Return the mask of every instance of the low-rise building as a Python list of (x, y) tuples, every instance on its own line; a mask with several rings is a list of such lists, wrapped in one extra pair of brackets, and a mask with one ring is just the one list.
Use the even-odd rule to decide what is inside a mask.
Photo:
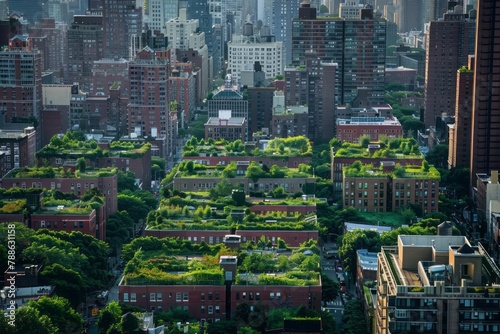
[[(275, 272), (271, 273), (267, 271), (249, 272), (237, 265), (238, 259), (233, 255), (218, 256), (219, 260), (216, 264), (208, 263), (199, 256), (193, 255), (185, 256), (170, 247), (169, 254), (179, 254), (171, 256), (164, 252), (157, 252), (153, 253), (149, 251), (137, 252), (133, 259), (137, 264), (134, 269), (127, 271), (119, 285), (119, 301), (153, 311), (159, 311), (180, 308), (187, 311), (196, 319), (202, 322), (212, 322), (233, 317), (239, 305), (245, 303), (252, 306), (258, 303), (270, 308), (304, 306), (312, 310), (321, 310), (321, 281), (318, 274), (308, 271)], [(138, 274), (143, 270), (145, 262), (158, 270), (161, 266), (162, 275), (154, 279), (146, 278), (140, 278)], [(193, 271), (188, 269), (188, 263), (201, 262), (205, 265), (204, 269)], [(266, 262), (267, 266), (272, 265), (275, 260)], [(301, 275), (300, 278), (289, 279), (295, 275)]]
[[(4, 153), (3, 164), (2, 169), (7, 172), (15, 168), (24, 167), (30, 167), (34, 166), (36, 148), (37, 146), (37, 134), (35, 128), (30, 126), (20, 129), (13, 124), (4, 124), (3, 127), (0, 122), (0, 151)], [(4, 118), (1, 115), (0, 118)]]
[(210, 117), (205, 125), (205, 140), (212, 139), (216, 140), (223, 139), (230, 141), (240, 140), (245, 141), (247, 136), (246, 135), (247, 126), (245, 118), (237, 117), (232, 117), (229, 110), (229, 114), (221, 113), (223, 111), (219, 111), (219, 117)]
[(399, 235), (397, 246), (383, 246), (378, 255), (376, 325), (376, 334), (418, 333), (447, 333), (451, 334), (468, 333), (491, 333), (498, 332), (500, 327), (500, 315), (498, 311), (500, 300), (500, 270), (482, 246), (472, 246), (465, 236)]
[(425, 215), (434, 212), (438, 212), (438, 202), (440, 173), (432, 166), (428, 167), (428, 170), (421, 166), (402, 166), (396, 167), (392, 161), (388, 163), (383, 163), (383, 169), (375, 169), (370, 165), (354, 164), (343, 169), (344, 173), (343, 183), (344, 187), (343, 196), (343, 202), (344, 206), (351, 206), (362, 212), (379, 212), (396, 211), (402, 209), (411, 204), (421, 209), (420, 215)]
[(378, 141), (380, 135), (384, 135), (390, 138), (395, 138), (403, 136), (403, 128), (398, 119), (392, 115), (388, 117), (352, 117), (349, 119), (337, 119), (337, 139), (342, 142), (349, 142), (358, 143), (361, 136), (369, 136), (371, 141), (376, 142)]

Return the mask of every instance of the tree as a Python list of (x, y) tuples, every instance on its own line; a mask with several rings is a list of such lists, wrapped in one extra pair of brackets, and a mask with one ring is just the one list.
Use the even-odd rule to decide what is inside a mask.
[(231, 162), (226, 166), (222, 172), (222, 174), (224, 178), (233, 178), (236, 176), (237, 172), (237, 166), (235, 162)]
[(122, 311), (117, 301), (112, 301), (104, 308), (103, 308), (99, 314), (99, 317), (97, 325), (100, 334), (106, 334), (108, 329), (115, 325), (119, 324), (120, 322)]
[(359, 139), (359, 143), (362, 147), (367, 148), (370, 143), (371, 139), (372, 138), (368, 135), (361, 135)]
[(228, 180), (224, 178), (213, 188), (210, 189), (210, 198), (215, 199), (223, 197), (230, 196), (232, 192), (233, 188), (233, 186)]
[(128, 334), (133, 332), (137, 330), (139, 326), (139, 321), (137, 317), (132, 313), (128, 312), (122, 317), (121, 324), (121, 330), (123, 334)]
[(259, 164), (255, 161), (252, 161), (248, 167), (246, 171), (245, 177), (252, 179), (253, 182), (257, 182), (259, 178), (266, 176), (263, 170)]
[(134, 173), (133, 173), (129, 171), (125, 172), (119, 171), (117, 173), (117, 182), (118, 192), (120, 192), (126, 189), (128, 189), (132, 191), (134, 191), (138, 188), (136, 184), (135, 177)]
[(356, 262), (357, 257), (356, 252), (359, 249), (368, 249), (368, 251), (377, 251), (380, 249), (379, 238), (379, 234), (377, 231), (365, 230), (356, 229), (343, 235), (341, 239), (341, 244), (338, 251), (339, 256), (343, 259), (345, 270), (350, 272), (350, 274), (355, 278)]
[(323, 333), (336, 334), (337, 334), (337, 332), (335, 320), (332, 314), (328, 311), (320, 311), (321, 318), (323, 330)]
[(286, 193), (284, 187), (280, 186), (277, 186), (272, 192), (272, 197), (275, 198), (286, 198)]
[(46, 316), (50, 319), (52, 324), (57, 328), (58, 332), (67, 333), (69, 334), (74, 332), (82, 327), (83, 321), (82, 316), (72, 308), (68, 300), (62, 297), (56, 296), (50, 298), (43, 296), (39, 299), (30, 301), (27, 305), (37, 310), (41, 316)]
[(84, 157), (81, 157), (77, 159), (77, 167), (80, 172), (85, 172), (86, 168), (86, 161)]
[(448, 153), (448, 145), (440, 144), (436, 145), (433, 149), (429, 151), (426, 157), (426, 160), (431, 164), (438, 168), (445, 168), (447, 163)]
[(321, 5), (320, 8), (320, 13), (323, 14), (329, 13), (329, 10), (327, 6), (323, 5)]
[(210, 323), (207, 328), (207, 334), (233, 334), (237, 333), (238, 328), (238, 324), (236, 321), (232, 320), (221, 320), (221, 321)]
[(0, 333), (9, 333), (9, 331), (14, 334), (54, 334), (58, 333), (57, 327), (53, 325), (50, 319), (47, 315), (41, 315), (39, 311), (29, 306), (23, 306), (16, 311), (15, 320), (15, 326), (9, 326), (6, 332), (2, 331)]
[(270, 176), (273, 178), (284, 178), (285, 176), (285, 172), (281, 170), (281, 168), (280, 167), (276, 165), (272, 165), (271, 169), (270, 170)]
[(137, 223), (141, 219), (145, 219), (150, 209), (140, 198), (132, 195), (119, 194), (117, 197), (118, 207), (118, 211), (126, 211), (129, 215), (132, 220)]
[(327, 302), (333, 301), (334, 300), (338, 297), (340, 286), (338, 282), (331, 279), (326, 275), (322, 274), (321, 276), (322, 282), (322, 301)]
[(356, 334), (363, 333), (367, 332), (367, 325), (366, 318), (364, 313), (363, 306), (361, 300), (354, 299), (347, 302), (344, 311), (343, 321), (344, 323), (344, 334)]

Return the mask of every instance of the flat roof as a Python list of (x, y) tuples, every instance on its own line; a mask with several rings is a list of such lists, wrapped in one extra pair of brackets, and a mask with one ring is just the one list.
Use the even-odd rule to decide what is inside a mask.
[(393, 229), (389, 226), (382, 226), (365, 224), (353, 223), (348, 222), (344, 222), (345, 229), (347, 232), (351, 232), (355, 230), (355, 229), (376, 231), (380, 234), (391, 231)]
[(218, 117), (210, 117), (205, 125), (210, 125), (217, 126), (215, 125), (228, 126), (240, 126), (244, 124), (245, 122), (245, 118), (243, 117), (233, 117), (226, 119), (222, 119)]
[(467, 243), (470, 246), (469, 242), (467, 238), (463, 236), (449, 236), (427, 235), (398, 235), (399, 243), (405, 246), (426, 246), (433, 247), (437, 251), (446, 252), (449, 250), (449, 246), (456, 246), (460, 247)]

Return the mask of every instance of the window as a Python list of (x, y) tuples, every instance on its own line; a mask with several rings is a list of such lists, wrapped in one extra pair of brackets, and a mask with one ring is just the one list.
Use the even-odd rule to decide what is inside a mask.
[(176, 302), (181, 302), (182, 300), (182, 294), (179, 292), (177, 292), (176, 295)]
[(156, 298), (158, 302), (161, 302), (162, 300), (162, 293), (157, 293)]
[(208, 307), (208, 314), (213, 314), (213, 307), (214, 306), (210, 305)]
[(255, 298), (256, 300), (260, 300), (260, 294), (261, 293), (257, 292)]
[(130, 301), (132, 302), (136, 302), (136, 293), (131, 293), (131, 297)]
[(281, 293), (279, 292), (277, 293), (276, 294), (276, 299), (278, 302), (281, 298)]
[(213, 300), (213, 293), (211, 292), (209, 292), (208, 296), (208, 300)]
[(275, 295), (272, 291), (270, 294), (270, 300), (274, 300), (274, 297)]
[(189, 301), (189, 294), (188, 292), (184, 292), (183, 297), (183, 301)]
[(200, 311), (201, 314), (204, 314), (205, 312), (205, 305), (202, 305)]
[(154, 293), (150, 293), (150, 301), (156, 301), (156, 294)]
[(201, 301), (205, 301), (205, 293), (202, 292), (200, 298)]
[(217, 292), (215, 294), (215, 300), (218, 301), (220, 300), (220, 294), (221, 293)]
[(124, 293), (123, 296), (123, 300), (124, 302), (128, 302), (129, 300), (129, 294), (128, 293)]

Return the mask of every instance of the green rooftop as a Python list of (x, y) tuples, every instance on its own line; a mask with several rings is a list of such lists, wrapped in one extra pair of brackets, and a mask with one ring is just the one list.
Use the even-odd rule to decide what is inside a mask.
[(223, 256), (237, 256), (243, 259), (238, 266), (235, 284), (254, 285), (278, 285), (307, 286), (319, 284), (319, 255), (315, 253), (308, 255), (303, 254), (302, 248), (285, 255), (275, 256), (274, 252), (250, 252), (238, 253), (222, 245), (192, 244), (188, 241), (171, 238), (156, 239), (158, 238), (140, 238), (134, 243), (126, 247), (123, 254), (126, 260), (134, 252), (125, 268), (123, 285), (224, 285), (224, 271), (220, 268), (219, 259)]
[(36, 157), (49, 158), (53, 157), (68, 158), (75, 158), (83, 157), (92, 160), (101, 157), (122, 157), (137, 158), (143, 156), (151, 147), (151, 143), (142, 143), (122, 141), (114, 141), (110, 143), (110, 150), (103, 150), (95, 139), (87, 140), (84, 134), (79, 131), (68, 131), (63, 137), (53, 136), (49, 144), (36, 153)]
[(23, 167), (12, 170), (3, 177), (6, 178), (80, 178), (80, 179), (84, 178), (107, 177), (115, 175), (117, 172), (117, 167), (95, 168), (88, 168), (83, 172), (78, 171), (72, 172), (69, 168), (65, 169), (62, 167)]
[(308, 138), (300, 136), (285, 138), (277, 138), (270, 140), (264, 150), (254, 149), (247, 149), (241, 140), (230, 142), (226, 140), (216, 140), (210, 139), (206, 141), (202, 139), (199, 141), (194, 137), (187, 141), (183, 150), (183, 156), (248, 156), (271, 157), (277, 158), (307, 156), (312, 156), (312, 146)]
[(344, 175), (347, 177), (379, 177), (406, 178), (431, 179), (440, 180), (440, 173), (434, 166), (430, 165), (424, 160), (422, 166), (402, 166), (398, 164), (390, 171), (384, 171), (382, 165), (378, 168), (374, 168), (372, 164), (363, 164), (359, 161), (356, 161), (352, 164), (343, 168)]
[(411, 138), (405, 138), (399, 137), (390, 139), (385, 137), (377, 143), (372, 143), (368, 145), (363, 145), (356, 143), (352, 143), (344, 142), (339, 148), (334, 151), (334, 156), (337, 157), (360, 158), (395, 158), (399, 159), (410, 158), (424, 158), (415, 139)]

